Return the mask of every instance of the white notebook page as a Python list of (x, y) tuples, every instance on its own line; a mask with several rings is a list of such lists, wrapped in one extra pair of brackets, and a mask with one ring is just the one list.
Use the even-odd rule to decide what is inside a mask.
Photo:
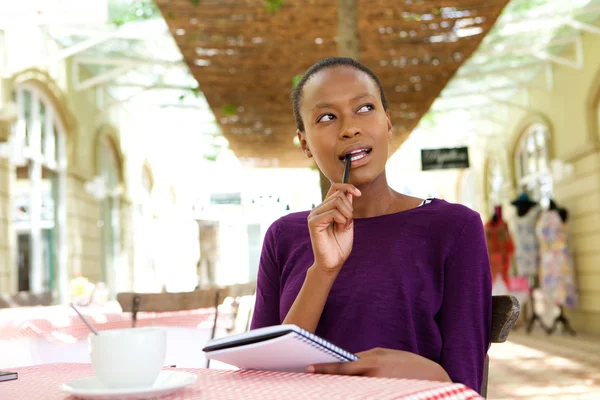
[(205, 355), (210, 359), (215, 360), (243, 369), (249, 369), (291, 372), (304, 372), (309, 365), (321, 363), (342, 362), (341, 357), (337, 358), (315, 344), (306, 343), (301, 336), (293, 331), (283, 336), (265, 341), (209, 352)]

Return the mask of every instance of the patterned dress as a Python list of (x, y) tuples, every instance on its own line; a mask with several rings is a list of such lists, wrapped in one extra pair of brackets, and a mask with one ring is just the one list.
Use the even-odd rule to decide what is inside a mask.
[(577, 305), (578, 299), (573, 260), (568, 247), (568, 237), (566, 227), (559, 214), (556, 210), (549, 210), (541, 215), (536, 228), (540, 244), (540, 255), (541, 259), (540, 272), (540, 287), (546, 299), (557, 305), (573, 308)]
[(540, 212), (539, 206), (535, 206), (525, 215), (521, 217), (517, 217), (514, 224), (513, 238), (516, 245), (515, 257), (517, 276), (525, 276), (530, 277), (537, 276), (539, 272), (539, 259), (540, 253), (538, 240), (536, 232), (536, 225)]

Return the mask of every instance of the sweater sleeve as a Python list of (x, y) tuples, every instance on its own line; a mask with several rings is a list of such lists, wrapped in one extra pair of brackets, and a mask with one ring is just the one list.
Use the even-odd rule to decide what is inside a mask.
[(277, 325), (281, 323), (279, 315), (280, 293), (280, 267), (277, 262), (276, 239), (278, 233), (279, 221), (275, 221), (266, 232), (260, 259), (257, 280), (256, 298), (251, 325), (251, 329)]
[(446, 260), (444, 267), (444, 295), (438, 317), (438, 323), (442, 338), (441, 365), (449, 375), (453, 382), (461, 383), (479, 392), (481, 391), (485, 358), (488, 350), (491, 330), (492, 290), (490, 266), (483, 227), (479, 215), (473, 215), (463, 226)]

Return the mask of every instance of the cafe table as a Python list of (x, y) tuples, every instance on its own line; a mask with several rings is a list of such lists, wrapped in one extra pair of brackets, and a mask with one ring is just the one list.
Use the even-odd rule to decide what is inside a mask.
[[(56, 305), (43, 307), (20, 307), (0, 309), (0, 371), (9, 367), (17, 367), (50, 363), (90, 363), (87, 336), (91, 333), (72, 308), (66, 305)], [(190, 368), (198, 368), (207, 364), (201, 350), (203, 344), (210, 338), (215, 312), (214, 308), (158, 313), (138, 312), (138, 327), (156, 326), (165, 328), (167, 332), (167, 363), (172, 364), (176, 361), (178, 365)], [(80, 307), (80, 311), (92, 322), (99, 331), (127, 328), (131, 327), (131, 313), (123, 311), (116, 301), (100, 306)], [(217, 336), (225, 335), (225, 328), (230, 325), (228, 313), (219, 313), (220, 317), (217, 326)]]
[[(453, 400), (482, 399), (477, 393), (461, 384), (395, 379), (307, 374), (240, 370), (187, 369), (168, 368), (196, 374), (197, 378), (195, 383), (165, 397), (161, 400), (178, 400), (182, 399), (199, 400), (231, 400), (246, 399), (253, 400), (284, 399), (288, 400), (299, 399), (376, 399)], [(60, 390), (60, 384), (93, 375), (91, 364), (49, 364), (11, 369), (19, 373), (18, 379), (13, 381), (0, 382), (0, 400), (75, 400)]]

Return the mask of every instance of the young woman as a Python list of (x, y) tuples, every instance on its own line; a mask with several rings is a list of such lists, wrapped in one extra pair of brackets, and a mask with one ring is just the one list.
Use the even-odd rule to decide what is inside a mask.
[[(460, 382), (478, 391), (481, 387), (484, 361), (488, 347), (491, 323), (491, 283), (490, 268), (482, 222), (479, 215), (468, 208), (436, 199), (423, 200), (399, 194), (388, 186), (385, 171), (392, 129), (387, 102), (380, 81), (372, 71), (355, 60), (344, 58), (329, 58), (316, 63), (305, 74), (292, 93), (293, 108), (302, 149), (307, 157), (312, 157), (322, 172), (333, 182), (324, 202), (310, 212), (290, 214), (273, 223), (266, 235), (259, 268), (256, 305), (252, 325), (252, 329), (284, 323), (296, 324), (359, 356), (356, 362), (310, 366), (307, 372), (405, 378)], [(349, 184), (341, 184), (345, 155), (352, 153)]]

